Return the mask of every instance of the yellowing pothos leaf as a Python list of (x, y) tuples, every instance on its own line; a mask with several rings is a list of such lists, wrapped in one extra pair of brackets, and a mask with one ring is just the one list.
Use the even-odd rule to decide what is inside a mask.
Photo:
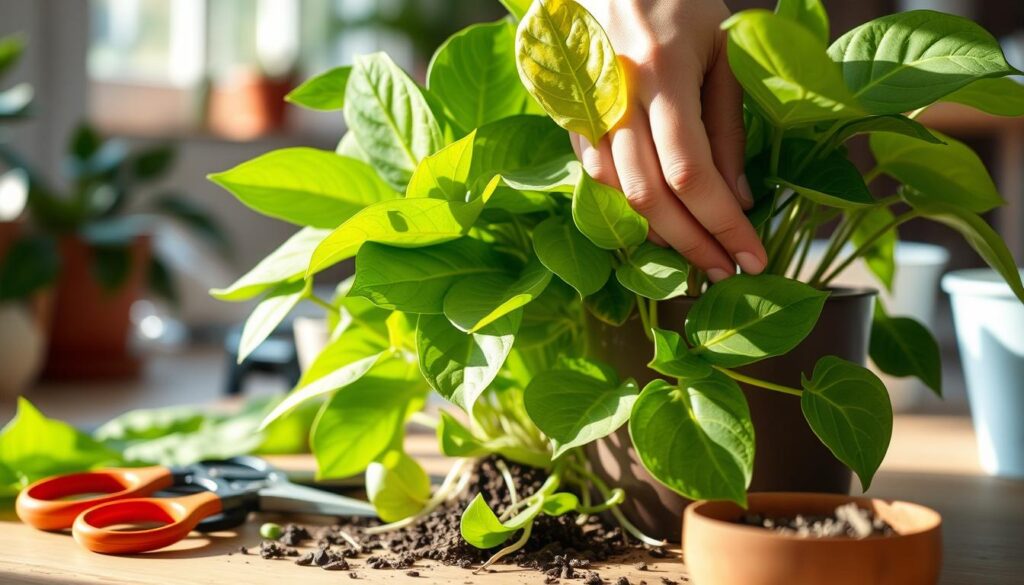
[(516, 61), (520, 77), (527, 89), (555, 121), (565, 129), (581, 134), (594, 144), (618, 122), (626, 111), (627, 91), (625, 75), (607, 35), (593, 16), (584, 8), (572, 0), (545, 0), (534, 2), (521, 21), (516, 36)]

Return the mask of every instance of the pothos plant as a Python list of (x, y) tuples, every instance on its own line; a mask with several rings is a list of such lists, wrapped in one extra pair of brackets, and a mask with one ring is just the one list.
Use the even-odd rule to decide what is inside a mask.
[[(849, 264), (863, 257), (884, 286), (891, 286), (896, 227), (916, 217), (951, 225), (1024, 297), (1012, 257), (998, 236), (979, 216), (1002, 202), (984, 166), (969, 148), (914, 121), (919, 112), (937, 101), (955, 101), (998, 114), (1024, 114), (1024, 91), (1003, 76), (1013, 73), (992, 36), (970, 21), (925, 10), (880, 17), (845, 34), (828, 47), (828, 17), (818, 1), (781, 1), (776, 12), (747, 10), (727, 20), (729, 62), (746, 93), (747, 169), (757, 199), (750, 215), (770, 253), (767, 275), (738, 275), (712, 286), (676, 252), (647, 242), (648, 226), (621, 192), (588, 178), (571, 150), (567, 129), (596, 142), (625, 114), (627, 83), (609, 40), (595, 19), (573, 0), (504, 0), (511, 17), (461, 30), (436, 50), (422, 88), (384, 54), (369, 54), (307, 81), (288, 96), (291, 102), (317, 110), (342, 110), (349, 129), (334, 152), (297, 147), (274, 151), (210, 177), (253, 209), (303, 228), (232, 286), (212, 293), (230, 302), (262, 298), (243, 329), (242, 360), (294, 306), (307, 299), (327, 310), (330, 341), (270, 421), (305, 401), (325, 399), (310, 435), (321, 477), (366, 474), (368, 494), (388, 528), (413, 523), (466, 486), (472, 458), (491, 454), (548, 470), (548, 480), (536, 494), (520, 498), (509, 476), (510, 505), (498, 514), (477, 497), (463, 513), (462, 534), (474, 546), (492, 549), (519, 535), (491, 561), (523, 545), (538, 514), (588, 514), (608, 510), (632, 536), (654, 545), (617, 510), (627, 495), (595, 476), (581, 448), (627, 424), (640, 459), (655, 478), (686, 497), (745, 501), (756, 444), (749, 411), (738, 382), (792, 395), (815, 433), (868, 486), (889, 444), (893, 416), (885, 388), (872, 372), (836, 357), (824, 357), (809, 375), (786, 386), (748, 377), (735, 368), (790, 351), (812, 330), (828, 294), (827, 285)], [(652, 368), (665, 377), (641, 388), (588, 357), (585, 312), (617, 326), (637, 312), (652, 342)], [(870, 347), (880, 367), (897, 375), (915, 375), (940, 391), (938, 346), (924, 327), (909, 319), (890, 317), (878, 309)], [(403, 447), (404, 428), (411, 420), (435, 427), (441, 450), (458, 461), (437, 490)], [(698, 296), (681, 332), (658, 328), (658, 302), (683, 295)], [(312, 285), (320, 271), (354, 257), (356, 273), (329, 299), (315, 295)], [(817, 229), (835, 221), (829, 248), (806, 283), (797, 281)], [(867, 133), (878, 166), (863, 175), (846, 157), (846, 142)], [(436, 419), (420, 412), (431, 389), (447, 399), (462, 415), (442, 411)], [(876, 198), (867, 185), (883, 174), (901, 183), (894, 194)]]

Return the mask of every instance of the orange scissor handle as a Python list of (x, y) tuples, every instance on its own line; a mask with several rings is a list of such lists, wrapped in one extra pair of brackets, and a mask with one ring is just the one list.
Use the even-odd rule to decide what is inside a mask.
[[(16, 511), (19, 518), (26, 523), (41, 530), (59, 530), (71, 528), (77, 516), (89, 508), (116, 500), (144, 496), (171, 486), (174, 480), (170, 469), (161, 466), (134, 468), (114, 468), (97, 471), (55, 476), (37, 481), (21, 491), (16, 500)], [(92, 497), (68, 499), (73, 496), (81, 496), (87, 494), (101, 494)]]
[[(72, 534), (77, 542), (91, 551), (107, 554), (139, 553), (162, 548), (184, 539), (204, 518), (221, 512), (223, 508), (221, 500), (214, 492), (205, 491), (181, 497), (167, 498), (139, 498), (116, 500), (87, 509), (75, 519), (72, 529)], [(118, 525), (135, 524), (160, 523), (161, 527), (121, 530), (110, 528)]]

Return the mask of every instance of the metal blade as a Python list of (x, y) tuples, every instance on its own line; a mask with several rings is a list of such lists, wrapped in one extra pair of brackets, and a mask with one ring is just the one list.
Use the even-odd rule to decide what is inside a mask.
[(376, 517), (376, 513), (372, 505), (367, 502), (288, 482), (275, 482), (259, 490), (259, 500), (260, 510), (265, 511), (333, 516), (355, 516)]

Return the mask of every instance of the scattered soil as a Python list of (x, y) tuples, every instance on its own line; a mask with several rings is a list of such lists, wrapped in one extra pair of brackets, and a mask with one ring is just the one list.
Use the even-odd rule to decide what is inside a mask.
[(794, 517), (785, 517), (765, 516), (758, 514), (747, 514), (740, 519), (740, 523), (763, 528), (783, 534), (812, 538), (849, 538), (858, 539), (890, 536), (895, 533), (891, 526), (881, 519), (875, 516), (872, 511), (862, 508), (852, 502), (840, 506), (830, 515), (798, 515)]
[[(260, 555), (271, 560), (294, 556), (296, 565), (343, 571), (358, 567), (352, 562), (359, 559), (367, 570), (403, 570), (407, 576), (419, 576), (420, 572), (413, 569), (417, 561), (425, 559), (469, 569), (481, 565), (502, 547), (481, 551), (463, 540), (459, 528), (462, 511), (479, 492), (498, 515), (509, 505), (508, 490), (493, 457), (479, 461), (469, 487), (460, 498), (443, 505), (414, 526), (382, 535), (366, 535), (366, 528), (380, 524), (375, 519), (345, 518), (347, 522), (326, 527), (309, 528), (293, 524), (286, 525), (278, 541), (264, 541), (260, 547)], [(576, 579), (588, 585), (605, 583), (597, 572), (591, 570), (591, 564), (624, 553), (628, 550), (619, 527), (594, 516), (581, 526), (576, 523), (577, 514), (558, 517), (538, 516), (526, 547), (501, 561), (542, 572), (546, 583), (554, 583), (561, 579)], [(541, 470), (506, 462), (520, 498), (527, 497), (540, 488), (547, 476)], [(315, 551), (300, 555), (292, 546), (317, 546)], [(662, 549), (650, 549), (654, 558), (663, 558), (668, 554)], [(628, 580), (620, 579), (615, 585), (628, 585)], [(348, 576), (354, 579), (359, 577), (353, 570)]]

